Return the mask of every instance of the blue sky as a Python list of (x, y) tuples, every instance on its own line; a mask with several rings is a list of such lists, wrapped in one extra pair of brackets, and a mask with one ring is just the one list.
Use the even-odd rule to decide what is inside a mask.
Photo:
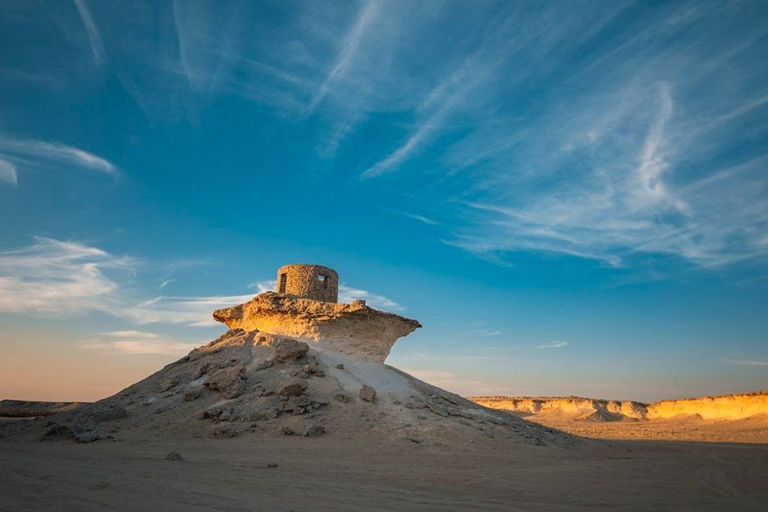
[(280, 264), (318, 262), (339, 270), (345, 299), (364, 297), (375, 306), (419, 319), (425, 327), (397, 344), (388, 363), (463, 394), (579, 395), (646, 400), (768, 389), (768, 10), (763, 2), (470, 2), (466, 1), (210, 2), (74, 2), (5, 1), (0, 8), (0, 337), (0, 396), (36, 399), (94, 399), (111, 394), (222, 332), (210, 319), (212, 309), (246, 300), (268, 286)]

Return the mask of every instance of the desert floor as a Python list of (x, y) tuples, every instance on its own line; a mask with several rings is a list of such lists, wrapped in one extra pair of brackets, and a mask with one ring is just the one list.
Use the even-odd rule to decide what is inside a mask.
[(713, 420), (702, 420), (696, 417), (684, 417), (647, 421), (592, 421), (555, 414), (541, 414), (537, 415), (521, 416), (529, 421), (584, 437), (596, 439), (621, 440), (668, 441), (720, 442), (747, 444), (768, 444), (768, 415), (761, 415), (736, 421)]
[[(397, 437), (374, 438), (329, 433), (315, 438), (252, 435), (231, 439), (189, 439), (182, 441), (103, 441), (82, 445), (69, 441), (0, 441), (0, 510), (263, 510), (267, 511), (366, 510), (556, 510), (690, 510), (703, 511), (768, 510), (768, 445), (645, 441), (586, 441), (574, 447), (520, 445), (500, 438), (428, 439), (419, 444)], [(183, 461), (164, 460), (170, 451), (182, 453)]]

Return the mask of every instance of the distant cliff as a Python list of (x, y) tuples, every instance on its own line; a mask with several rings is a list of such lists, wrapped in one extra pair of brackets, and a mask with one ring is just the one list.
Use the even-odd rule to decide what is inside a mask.
[(754, 393), (685, 399), (679, 400), (667, 400), (654, 403), (649, 406), (647, 412), (647, 420), (661, 419), (683, 415), (697, 415), (704, 419), (727, 420), (738, 420), (762, 414), (768, 414), (768, 391)]
[(563, 415), (578, 419), (598, 421), (645, 420), (655, 420), (681, 416), (698, 416), (703, 419), (732, 420), (743, 419), (762, 414), (768, 415), (768, 390), (755, 393), (661, 401), (649, 405), (632, 401), (620, 401), (574, 397), (522, 397), (490, 396), (468, 397), (472, 401), (489, 408), (506, 410), (522, 416), (545, 415)]
[(516, 397), (494, 396), (469, 397), (469, 399), (479, 404), (490, 408), (506, 410), (522, 416), (545, 414), (563, 414), (582, 419), (598, 421), (616, 421), (626, 419), (645, 419), (647, 404), (631, 401), (620, 401), (574, 397)]

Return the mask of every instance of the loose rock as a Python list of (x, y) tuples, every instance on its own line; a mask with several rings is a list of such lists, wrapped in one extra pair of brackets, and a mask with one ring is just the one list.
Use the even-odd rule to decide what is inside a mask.
[(309, 349), (309, 344), (289, 338), (281, 338), (274, 344), (275, 356), (275, 360), (279, 362), (286, 362), (292, 360), (298, 359), (306, 355)]
[(175, 451), (171, 451), (173, 452), (168, 453), (165, 458), (166, 460), (177, 461), (182, 461), (184, 460), (181, 454)]
[(324, 426), (320, 425), (313, 425), (304, 430), (303, 436), (308, 437), (318, 436), (324, 434), (325, 430)]
[(229, 399), (235, 398), (241, 395), (245, 392), (246, 386), (245, 366), (239, 365), (232, 368), (219, 370), (210, 375), (207, 379), (204, 385), (209, 389), (220, 392), (224, 398)]
[(376, 390), (372, 387), (365, 385), (360, 389), (358, 394), (360, 398), (366, 401), (371, 402), (375, 401), (376, 394)]
[(306, 381), (299, 379), (287, 381), (282, 383), (277, 386), (277, 393), (282, 396), (297, 396), (303, 393), (307, 389), (308, 385)]
[(185, 392), (184, 396), (184, 400), (187, 401), (193, 401), (200, 397), (202, 392), (201, 388), (197, 387), (199, 388), (193, 388)]

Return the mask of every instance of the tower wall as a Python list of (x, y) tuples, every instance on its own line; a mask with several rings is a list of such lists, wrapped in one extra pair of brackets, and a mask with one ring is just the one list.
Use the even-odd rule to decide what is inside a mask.
[(276, 292), (294, 295), (298, 297), (306, 298), (320, 301), (336, 303), (338, 299), (338, 275), (336, 271), (325, 266), (306, 264), (291, 264), (278, 268)]

